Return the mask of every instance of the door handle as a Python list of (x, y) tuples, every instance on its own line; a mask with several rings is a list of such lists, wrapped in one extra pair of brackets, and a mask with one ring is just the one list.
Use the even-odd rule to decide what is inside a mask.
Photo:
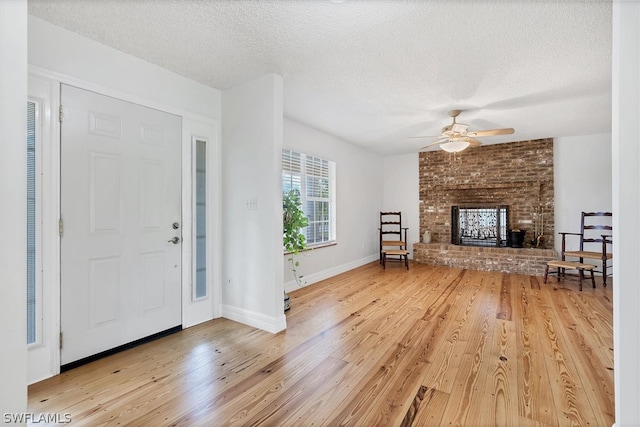
[(176, 236), (171, 239), (167, 241), (174, 244), (179, 244), (181, 240), (181, 238), (177, 236)]

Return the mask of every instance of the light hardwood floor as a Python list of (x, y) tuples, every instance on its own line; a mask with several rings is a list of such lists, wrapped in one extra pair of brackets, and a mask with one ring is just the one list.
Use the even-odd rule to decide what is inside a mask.
[(291, 293), (292, 309), (287, 313), (288, 330), (274, 335), (220, 318), (62, 374), (29, 387), (29, 412), (71, 414), (72, 425), (207, 426), (245, 425), (290, 426), (429, 426), (450, 425), (483, 426), (612, 426), (614, 419), (612, 328), (612, 287), (591, 289), (590, 282), (578, 293), (576, 281), (542, 283), (542, 278), (411, 264), (410, 271), (395, 263), (383, 270), (376, 262)]

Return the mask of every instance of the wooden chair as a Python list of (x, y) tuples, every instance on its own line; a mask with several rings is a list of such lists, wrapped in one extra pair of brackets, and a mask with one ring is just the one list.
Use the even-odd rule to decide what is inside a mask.
[[(582, 212), (581, 217), (581, 222), (580, 233), (559, 232), (562, 237), (561, 254), (561, 260), (565, 261), (567, 257), (572, 258), (578, 258), (578, 262), (582, 264), (585, 259), (602, 261), (602, 271), (596, 270), (596, 272), (602, 273), (603, 281), (603, 286), (607, 287), (607, 277), (611, 275), (608, 270), (613, 268), (611, 263), (613, 258), (612, 247), (612, 212)], [(579, 239), (579, 245), (577, 250), (567, 250), (567, 236), (577, 236)]]
[(407, 232), (408, 228), (402, 226), (402, 216), (401, 212), (380, 212), (379, 243), (379, 261), (386, 269), (386, 261), (403, 261), (408, 270), (408, 256), (409, 252), (407, 249)]

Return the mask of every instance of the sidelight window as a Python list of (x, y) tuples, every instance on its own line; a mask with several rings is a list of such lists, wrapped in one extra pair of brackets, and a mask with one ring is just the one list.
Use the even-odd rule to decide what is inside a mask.
[(40, 129), (39, 104), (35, 101), (28, 100), (27, 105), (27, 138), (26, 142), (27, 156), (27, 233), (26, 237), (27, 251), (27, 344), (35, 344), (40, 341), (41, 311), (42, 278), (41, 273), (41, 243), (40, 234), (41, 224), (40, 201), (41, 182), (39, 146), (40, 135), (38, 130)]
[(207, 243), (207, 221), (206, 217), (207, 211), (207, 188), (206, 184), (207, 178), (207, 145), (205, 140), (195, 139), (194, 144), (194, 177), (193, 181), (194, 193), (194, 261), (193, 300), (205, 298), (207, 295), (207, 255), (206, 251)]

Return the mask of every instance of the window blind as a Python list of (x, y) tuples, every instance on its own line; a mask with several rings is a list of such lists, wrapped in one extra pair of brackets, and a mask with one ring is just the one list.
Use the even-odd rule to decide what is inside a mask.
[(37, 286), (37, 223), (38, 217), (37, 213), (36, 184), (36, 103), (29, 101), (27, 105), (27, 190), (27, 234), (26, 238), (27, 244), (27, 344), (31, 344), (37, 342), (37, 307), (36, 302)]

